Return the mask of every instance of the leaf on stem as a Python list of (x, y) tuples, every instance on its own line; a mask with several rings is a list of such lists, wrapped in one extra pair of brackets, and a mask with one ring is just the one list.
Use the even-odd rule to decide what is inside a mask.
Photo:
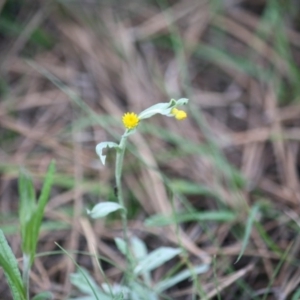
[(120, 204), (113, 202), (103, 202), (95, 205), (91, 211), (89, 210), (87, 210), (87, 212), (93, 219), (102, 218), (113, 212), (117, 210), (124, 209)]
[(124, 239), (117, 237), (113, 240), (115, 240), (115, 243), (118, 249), (122, 254), (126, 256), (127, 254), (127, 249), (128, 249), (126, 245), (126, 241), (125, 243)]
[(96, 152), (100, 158), (101, 161), (103, 165), (105, 165), (106, 155), (103, 154), (103, 149), (108, 147), (109, 148), (118, 148), (118, 144), (117, 144), (113, 142), (103, 142), (99, 143), (96, 147)]
[(172, 113), (172, 109), (177, 107), (188, 103), (188, 99), (184, 98), (182, 98), (178, 100), (172, 99), (168, 102), (159, 103), (152, 106), (141, 112), (138, 116), (140, 120), (152, 117), (153, 115), (158, 114), (164, 115), (169, 117), (173, 117), (174, 116)]
[(87, 270), (81, 267), (77, 269), (77, 273), (72, 273), (70, 276), (70, 280), (73, 285), (78, 288), (81, 292), (90, 296), (92, 298), (75, 298), (78, 299), (82, 299), (107, 300), (111, 300), (111, 297), (102, 292), (101, 288), (98, 286), (94, 279), (90, 275)]
[(145, 258), (141, 260), (135, 268), (134, 271), (135, 274), (138, 274), (150, 271), (160, 266), (164, 263), (170, 260), (183, 251), (179, 248), (163, 247), (160, 248), (155, 250), (148, 254)]

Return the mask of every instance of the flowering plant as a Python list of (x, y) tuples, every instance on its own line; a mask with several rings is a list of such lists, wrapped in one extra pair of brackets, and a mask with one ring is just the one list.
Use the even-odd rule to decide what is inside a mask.
[[(146, 109), (139, 114), (132, 112), (128, 112), (123, 115), (122, 120), (125, 130), (124, 134), (123, 134), (119, 143), (111, 142), (101, 142), (96, 147), (96, 151), (99, 156), (102, 163), (105, 164), (106, 157), (103, 153), (103, 148), (115, 148), (116, 152), (115, 177), (118, 202), (101, 202), (94, 206), (92, 210), (87, 211), (91, 218), (102, 218), (114, 211), (120, 210), (122, 218), (123, 232), (124, 240), (120, 239), (116, 239), (116, 243), (118, 247), (127, 258), (127, 269), (131, 274), (135, 274), (138, 267), (135, 263), (129, 248), (131, 243), (128, 233), (127, 216), (127, 211), (125, 207), (123, 198), (121, 180), (123, 162), (126, 146), (127, 137), (136, 132), (137, 128), (142, 120), (149, 118), (157, 114), (164, 115), (168, 117), (173, 117), (180, 121), (188, 117), (185, 111), (178, 109), (178, 107), (188, 103), (188, 99), (183, 98), (178, 100), (173, 99), (166, 103), (158, 103)], [(154, 260), (150, 254), (151, 263), (153, 268), (158, 266), (165, 261), (170, 259), (181, 252), (181, 250), (168, 247), (164, 247), (159, 250), (160, 255), (152, 254), (155, 258)]]
[(188, 103), (188, 99), (184, 98), (178, 99), (180, 100), (171, 99), (170, 102), (156, 104), (148, 108), (143, 111), (138, 115), (133, 112), (128, 112), (124, 114), (122, 118), (123, 124), (126, 129), (122, 137), (119, 145), (113, 142), (103, 142), (99, 143), (96, 147), (96, 151), (100, 158), (100, 159), (104, 166), (106, 157), (103, 153), (103, 149), (108, 147), (111, 148), (115, 148), (121, 150), (125, 145), (125, 141), (127, 137), (135, 132), (138, 126), (142, 120), (149, 118), (155, 115), (155, 114), (159, 114), (164, 115), (168, 117), (174, 117), (178, 120), (184, 120), (187, 116), (186, 112), (177, 108)]

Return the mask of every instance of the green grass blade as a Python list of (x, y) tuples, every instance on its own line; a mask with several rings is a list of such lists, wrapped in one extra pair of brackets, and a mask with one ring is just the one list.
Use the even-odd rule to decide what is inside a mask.
[(255, 218), (259, 210), (259, 206), (258, 204), (254, 206), (251, 210), (247, 221), (245, 233), (243, 241), (241, 250), (239, 255), (235, 263), (236, 263), (239, 261), (243, 254), (245, 250), (248, 243)]
[[(20, 204), (19, 205), (19, 218), (21, 230), (21, 234), (23, 242), (24, 242), (25, 236), (25, 232), (26, 224), (34, 213), (36, 206), (36, 199), (35, 192), (33, 184), (32, 179), (27, 171), (23, 169), (20, 170), (18, 185), (19, 191)], [(23, 244), (22, 247), (24, 246)]]
[(147, 226), (165, 226), (173, 224), (186, 222), (197, 221), (211, 221), (230, 222), (235, 220), (237, 216), (236, 214), (230, 211), (224, 210), (222, 211), (212, 211), (197, 213), (186, 213), (178, 214), (171, 216), (166, 216), (159, 214), (150, 217), (150, 218), (146, 219), (145, 224)]
[(187, 195), (201, 195), (218, 197), (217, 193), (208, 187), (204, 185), (185, 180), (177, 179), (171, 179), (169, 185), (170, 183), (170, 187), (174, 190), (174, 192)]
[(31, 243), (33, 235), (32, 235), (30, 223), (32, 223), (32, 218), (34, 218), (36, 207), (36, 198), (33, 184), (32, 179), (28, 172), (22, 168), (20, 171), (18, 184), (19, 186), (19, 195), (20, 199), (19, 210), (19, 216), (21, 232), (22, 242), (22, 251), (30, 256)]
[(0, 265), (3, 269), (9, 285), (14, 300), (25, 300), (26, 298), (25, 290), (22, 281), (21, 275), (19, 270), (17, 261), (1, 229), (0, 230)]
[(24, 231), (24, 235), (22, 236), (23, 240), (23, 250), (26, 254), (30, 256), (30, 261), (32, 265), (34, 259), (39, 232), (40, 229), (45, 207), (48, 201), (53, 180), (55, 169), (55, 164), (53, 160), (49, 166), (38, 202), (35, 209), (33, 213), (31, 213), (31, 217), (23, 226), (22, 231)]
[(37, 207), (35, 214), (32, 228), (33, 232), (32, 247), (31, 252), (32, 250), (32, 262), (34, 257), (36, 249), (37, 242), (43, 216), (44, 216), (44, 211), (49, 198), (52, 185), (55, 171), (55, 163), (56, 162), (52, 161), (49, 166), (48, 169), (44, 182), (40, 196), (38, 200)]

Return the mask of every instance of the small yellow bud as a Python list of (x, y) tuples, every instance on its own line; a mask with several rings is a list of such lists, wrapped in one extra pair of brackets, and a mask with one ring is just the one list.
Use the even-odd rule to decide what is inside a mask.
[(187, 114), (186, 112), (182, 110), (178, 110), (177, 108), (173, 108), (171, 112), (177, 120), (185, 120), (183, 119), (187, 118)]
[(175, 116), (178, 112), (179, 110), (177, 108), (173, 108), (171, 111), (171, 113)]

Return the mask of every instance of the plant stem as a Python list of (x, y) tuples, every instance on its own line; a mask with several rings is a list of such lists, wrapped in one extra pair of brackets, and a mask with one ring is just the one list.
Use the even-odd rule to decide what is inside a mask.
[(29, 297), (29, 277), (31, 266), (30, 259), (30, 255), (28, 255), (24, 253), (23, 256), (23, 272), (22, 276), (24, 288), (25, 288), (26, 298), (27, 300), (31, 299)]
[(125, 133), (122, 137), (119, 146), (119, 150), (118, 148), (116, 158), (115, 175), (117, 192), (117, 196), (119, 204), (124, 208), (121, 214), (122, 220), (123, 234), (126, 245), (126, 252), (127, 266), (129, 269), (129, 271), (132, 271), (132, 262), (130, 258), (129, 243), (128, 227), (127, 220), (127, 212), (124, 203), (122, 187), (121, 179), (122, 173), (124, 154), (125, 154), (127, 137), (125, 131)]

